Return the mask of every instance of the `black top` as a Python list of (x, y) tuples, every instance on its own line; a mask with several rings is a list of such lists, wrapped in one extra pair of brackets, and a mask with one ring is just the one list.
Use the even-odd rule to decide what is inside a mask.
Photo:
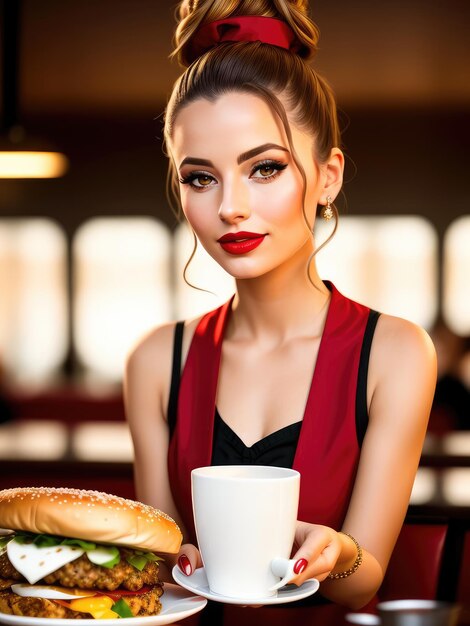
[[(270, 465), (282, 467), (292, 467), (301, 427), (302, 421), (289, 425), (265, 437), (251, 446), (246, 446), (236, 433), (225, 423), (216, 408), (214, 427), (213, 452), (211, 463), (215, 465), (243, 464), (264, 465)], [(367, 380), (370, 350), (377, 321), (380, 314), (374, 310), (370, 310), (364, 336), (360, 357), (356, 395), (356, 433), (360, 447), (365, 435), (368, 423), (367, 396)], [(172, 372), (168, 410), (168, 421), (171, 435), (174, 430), (177, 418), (177, 409), (181, 371), (181, 359), (184, 322), (178, 321), (175, 326)]]
[(237, 434), (225, 423), (216, 408), (214, 427), (214, 443), (211, 464), (216, 465), (244, 464), (249, 465), (266, 465), (290, 468), (292, 467), (301, 427), (302, 421), (291, 424), (272, 433), (250, 446), (246, 446)]

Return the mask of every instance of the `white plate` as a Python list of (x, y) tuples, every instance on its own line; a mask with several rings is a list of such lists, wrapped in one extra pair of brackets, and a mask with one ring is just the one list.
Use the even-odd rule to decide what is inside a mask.
[(302, 599), (314, 594), (319, 589), (319, 583), (315, 578), (304, 582), (301, 586), (291, 585), (287, 585), (279, 589), (276, 595), (268, 597), (253, 599), (233, 598), (217, 594), (210, 591), (206, 575), (203, 567), (198, 569), (190, 576), (184, 575), (176, 564), (172, 571), (173, 578), (179, 584), (186, 589), (205, 598), (212, 600), (229, 604), (250, 605), (260, 605), (279, 604), (291, 602)]
[[(129, 625), (136, 626), (162, 626), (176, 622), (202, 610), (207, 605), (207, 600), (188, 592), (177, 585), (170, 583), (164, 583), (164, 593), (161, 597), (162, 610), (158, 615), (141, 617), (129, 618)], [(82, 626), (97, 626), (100, 622), (104, 626), (123, 626), (123, 618), (106, 620), (86, 619), (77, 620), (53, 618), (36, 618), (4, 614), (0, 612), (0, 623), (15, 626), (68, 626), (75, 622)]]

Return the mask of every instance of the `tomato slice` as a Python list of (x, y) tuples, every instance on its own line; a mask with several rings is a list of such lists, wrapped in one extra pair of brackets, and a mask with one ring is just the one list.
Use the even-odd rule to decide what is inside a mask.
[(154, 586), (145, 585), (140, 589), (136, 591), (131, 591), (124, 589), (117, 589), (113, 591), (105, 591), (101, 590), (99, 591), (100, 595), (105, 595), (110, 597), (116, 601), (122, 597), (129, 596), (136, 596), (144, 594), (152, 590)]

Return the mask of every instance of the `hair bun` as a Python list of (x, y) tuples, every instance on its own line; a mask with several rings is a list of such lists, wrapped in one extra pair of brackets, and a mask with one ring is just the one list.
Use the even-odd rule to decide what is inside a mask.
[[(176, 29), (174, 40), (175, 48), (171, 56), (176, 56), (183, 66), (189, 65), (207, 50), (224, 41), (252, 41), (257, 40), (285, 48), (305, 59), (312, 58), (316, 52), (319, 35), (318, 29), (308, 15), (308, 2), (304, 0), (291, 1), (285, 0), (240, 0), (236, 5), (228, 0), (183, 0), (178, 7), (179, 23)], [(274, 42), (265, 33), (266, 29), (262, 28), (258, 36), (252, 32), (244, 39), (244, 32), (231, 30), (230, 36), (225, 32), (220, 33), (212, 29), (209, 39), (207, 29), (211, 29), (210, 25), (228, 19), (237, 17), (272, 18), (282, 23), (286, 33), (290, 32), (289, 45), (284, 45), (285, 40), (284, 36)]]

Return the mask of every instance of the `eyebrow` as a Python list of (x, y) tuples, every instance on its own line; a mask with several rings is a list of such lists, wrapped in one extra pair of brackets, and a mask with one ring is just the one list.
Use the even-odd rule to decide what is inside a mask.
[(239, 165), (249, 159), (254, 157), (263, 152), (273, 149), (281, 150), (287, 152), (289, 152), (287, 148), (284, 147), (277, 144), (271, 143), (266, 143), (262, 145), (257, 147), (256, 147), (241, 154), (237, 157), (237, 162)]
[[(237, 162), (239, 165), (263, 152), (273, 149), (289, 152), (289, 150), (283, 146), (272, 143), (265, 143), (240, 154), (237, 158)], [(184, 158), (179, 167), (180, 168), (187, 164), (197, 165), (201, 166), (214, 167), (212, 161), (195, 157), (189, 157)]]
[(179, 167), (181, 169), (184, 165), (188, 164), (204, 166), (213, 167), (213, 163), (210, 160), (193, 157), (187, 156), (189, 157), (184, 158)]

